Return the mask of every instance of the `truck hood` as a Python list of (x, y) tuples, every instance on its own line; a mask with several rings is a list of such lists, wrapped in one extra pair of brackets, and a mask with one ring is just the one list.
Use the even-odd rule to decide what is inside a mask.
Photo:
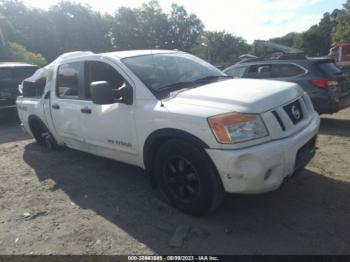
[(288, 82), (266, 80), (244, 79), (232, 79), (230, 80), (222, 81), (209, 84), (181, 92), (171, 101), (175, 103), (181, 103), (190, 105), (203, 106), (209, 108), (215, 108), (221, 111), (231, 112), (252, 113), (262, 113), (286, 103), (300, 96), (305, 92), (296, 84)]

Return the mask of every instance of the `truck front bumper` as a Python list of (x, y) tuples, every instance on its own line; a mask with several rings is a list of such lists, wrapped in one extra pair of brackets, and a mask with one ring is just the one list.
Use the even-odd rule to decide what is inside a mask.
[(286, 177), (293, 174), (296, 170), (304, 167), (313, 157), (315, 150), (316, 137), (318, 133), (320, 121), (318, 114), (312, 120), (308, 126), (300, 132), (292, 136), (279, 140), (272, 141), (267, 143), (243, 149), (233, 150), (208, 149), (206, 150), (216, 166), (222, 180), (225, 191), (231, 193), (238, 193), (251, 194), (267, 192), (278, 188)]

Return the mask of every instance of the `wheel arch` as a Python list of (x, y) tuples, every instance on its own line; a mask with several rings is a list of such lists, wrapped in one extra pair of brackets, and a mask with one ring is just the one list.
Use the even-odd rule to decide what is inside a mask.
[(34, 115), (30, 115), (28, 118), (28, 125), (30, 129), (31, 132), (33, 132), (32, 128), (35, 127), (32, 125), (37, 124), (42, 125), (43, 127), (47, 128), (46, 125), (38, 116)]
[[(50, 132), (47, 126), (41, 118), (36, 115), (30, 115), (28, 118), (28, 126), (30, 131), (39, 144), (42, 144), (41, 137), (40, 137), (38, 132), (43, 131), (41, 130), (46, 130), (49, 132)], [(54, 141), (56, 142), (55, 139)]]
[(172, 128), (164, 128), (155, 131), (148, 136), (144, 144), (143, 149), (143, 156), (144, 166), (146, 170), (149, 174), (151, 178), (153, 184), (152, 169), (152, 165), (154, 158), (156, 152), (160, 145), (167, 140), (172, 139), (179, 139), (184, 140), (191, 143), (200, 148), (209, 148), (208, 144), (199, 138), (189, 132), (178, 129)]

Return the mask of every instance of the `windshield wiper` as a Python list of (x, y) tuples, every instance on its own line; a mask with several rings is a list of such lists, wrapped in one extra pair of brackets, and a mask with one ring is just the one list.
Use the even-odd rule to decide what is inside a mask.
[(174, 91), (180, 88), (181, 89), (185, 87), (189, 87), (197, 83), (193, 81), (187, 81), (185, 82), (179, 82), (167, 85), (157, 90), (157, 92), (167, 91), (171, 89), (171, 91)]
[(233, 78), (231, 76), (219, 75), (211, 75), (213, 76), (208, 76), (198, 79), (192, 82), (197, 83), (204, 82), (214, 80), (220, 79), (221, 78), (225, 79), (229, 79)]
[(157, 93), (161, 94), (165, 92), (168, 94), (168, 93), (172, 93), (175, 91), (179, 90), (183, 91), (184, 89), (193, 88), (200, 85), (200, 84), (204, 82), (208, 82), (219, 79), (230, 79), (233, 77), (222, 75), (215, 75), (211, 76), (207, 76), (193, 81), (186, 81), (173, 83), (162, 87), (156, 91)]

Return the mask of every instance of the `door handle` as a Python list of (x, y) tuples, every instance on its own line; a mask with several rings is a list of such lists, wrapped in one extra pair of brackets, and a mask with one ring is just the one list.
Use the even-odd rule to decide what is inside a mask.
[(81, 112), (85, 114), (91, 114), (92, 112), (90, 108), (88, 108), (84, 107), (86, 108), (81, 108)]
[(57, 110), (61, 108), (60, 107), (58, 104), (54, 104), (53, 103), (52, 108)]

